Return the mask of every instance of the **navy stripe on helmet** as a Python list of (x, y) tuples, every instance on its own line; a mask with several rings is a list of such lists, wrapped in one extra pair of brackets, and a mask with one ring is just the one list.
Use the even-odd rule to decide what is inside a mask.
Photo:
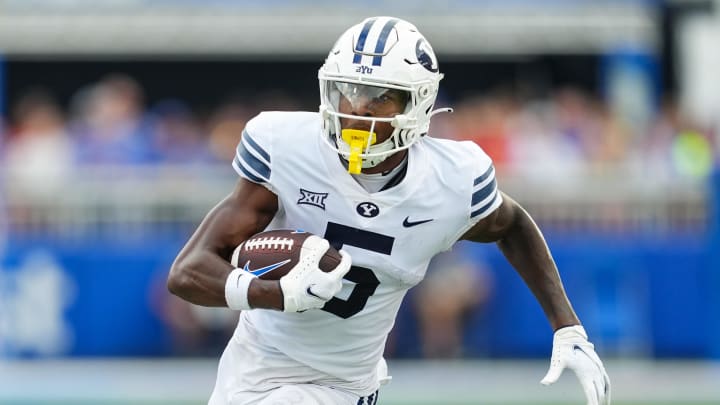
[(377, 18), (372, 18), (366, 22), (358, 38), (357, 43), (355, 49), (355, 54), (353, 60), (353, 64), (360, 64), (362, 59), (362, 55), (367, 37), (371, 28), (375, 22)]
[(497, 200), (498, 196), (497, 189), (489, 202), (483, 206), (476, 210), (471, 212), (471, 218), (475, 217), (486, 212)]
[(384, 53), (385, 46), (390, 33), (393, 27), (397, 24), (398, 20), (396, 19), (391, 19), (386, 23), (381, 32), (376, 45), (374, 53), (377, 55), (373, 57), (373, 66), (380, 66), (382, 62), (382, 53)]
[(492, 181), (479, 190), (473, 193), (472, 198), (472, 204), (470, 205), (475, 205), (484, 200), (495, 190), (496, 186), (496, 181), (494, 178)]
[(240, 162), (244, 164), (245, 167), (249, 167), (253, 169), (253, 170), (267, 181), (270, 177), (271, 169), (267, 164), (251, 153), (244, 146), (243, 142), (240, 142), (237, 148), (237, 153), (236, 158), (238, 158)]
[(237, 156), (236, 155), (233, 162), (236, 169), (242, 171), (243, 174), (249, 179), (254, 182), (259, 183), (264, 183), (267, 181), (255, 175), (245, 168)]
[(474, 180), (474, 186), (476, 186), (481, 183), (488, 178), (493, 171), (494, 167), (491, 165), (485, 173)]
[(243, 130), (242, 135), (242, 140), (245, 141), (256, 151), (269, 163), (271, 162), (270, 155), (252, 139), (246, 130)]

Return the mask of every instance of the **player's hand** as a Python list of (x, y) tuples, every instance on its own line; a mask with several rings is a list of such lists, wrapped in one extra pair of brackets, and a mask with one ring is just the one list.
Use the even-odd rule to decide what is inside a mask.
[(284, 305), (283, 312), (300, 312), (321, 307), (342, 289), (342, 280), (351, 267), (351, 257), (341, 249), (339, 252), (343, 258), (335, 269), (330, 272), (323, 272), (319, 267), (319, 262), (329, 247), (329, 241), (313, 234), (304, 241), (300, 255), (300, 259), (297, 265), (279, 280), (283, 296)]
[(610, 380), (600, 359), (594, 349), (594, 345), (588, 341), (586, 332), (582, 326), (576, 325), (558, 329), (554, 334), (551, 364), (548, 372), (541, 382), (545, 385), (549, 385), (557, 381), (565, 368), (569, 368), (574, 371), (582, 386), (587, 400), (587, 405), (609, 405), (611, 400)]

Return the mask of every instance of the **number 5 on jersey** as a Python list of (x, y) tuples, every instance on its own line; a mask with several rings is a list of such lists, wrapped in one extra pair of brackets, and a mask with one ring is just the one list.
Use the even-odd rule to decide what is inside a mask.
[[(378, 279), (371, 269), (353, 265), (344, 278), (356, 284), (346, 300), (335, 297), (328, 301), (322, 309), (339, 317), (346, 319), (358, 313), (363, 310), (370, 296), (374, 294), (380, 283)], [(343, 244), (389, 256), (392, 252), (394, 241), (393, 237), (351, 227), (332, 222), (328, 222), (324, 237), (337, 249), (341, 249)]]

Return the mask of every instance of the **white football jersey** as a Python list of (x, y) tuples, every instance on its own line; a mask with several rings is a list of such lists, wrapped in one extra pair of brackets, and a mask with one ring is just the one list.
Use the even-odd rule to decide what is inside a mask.
[(406, 291), (423, 279), (429, 262), (434, 255), (451, 247), (472, 225), (492, 212), (501, 204), (502, 198), (497, 188), (492, 160), (474, 143), (437, 139), (426, 137), (409, 149), (407, 170), (399, 174), (392, 187), (373, 193), (367, 192), (349, 173), (337, 154), (326, 145), (321, 137), (321, 119), (318, 113), (300, 112), (265, 112), (248, 121), (232, 165), (242, 177), (265, 186), (278, 196), (279, 210), (267, 229), (299, 229), (325, 237), (337, 248), (342, 248), (351, 255), (353, 266), (345, 278), (342, 291), (321, 310), (292, 313), (268, 310), (247, 311), (243, 314), (264, 342), (295, 361), (328, 375), (341, 387), (365, 396), (377, 389), (375, 368), (383, 353), (386, 339)]

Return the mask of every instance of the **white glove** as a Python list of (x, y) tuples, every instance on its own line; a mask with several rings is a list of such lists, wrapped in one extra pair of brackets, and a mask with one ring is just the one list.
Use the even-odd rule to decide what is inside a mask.
[(323, 307), (325, 303), (342, 289), (342, 280), (351, 267), (351, 257), (341, 249), (342, 260), (335, 269), (327, 273), (319, 269), (319, 262), (329, 247), (329, 242), (325, 239), (315, 235), (311, 235), (304, 242), (301, 248), (300, 259), (297, 265), (284, 276), (279, 279), (284, 298), (284, 312), (300, 312)]
[(610, 381), (602, 362), (594, 350), (594, 345), (587, 340), (587, 335), (583, 327), (578, 325), (560, 328), (554, 334), (551, 364), (548, 372), (541, 382), (545, 385), (549, 385), (557, 381), (565, 368), (569, 368), (574, 371), (582, 386), (587, 400), (587, 405), (609, 405), (611, 400)]

